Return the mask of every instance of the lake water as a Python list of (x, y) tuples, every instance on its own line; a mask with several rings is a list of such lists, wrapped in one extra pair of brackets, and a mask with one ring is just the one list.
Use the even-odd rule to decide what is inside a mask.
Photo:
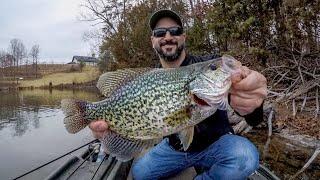
[[(0, 92), (0, 147), (1, 151), (0, 156), (0, 180), (11, 179), (20, 175), (51, 160), (92, 140), (93, 138), (88, 128), (75, 135), (70, 134), (65, 130), (63, 122), (64, 115), (60, 109), (60, 101), (64, 98), (75, 98), (93, 101), (97, 101), (99, 97), (94, 93), (79, 91), (63, 91), (55, 90), (51, 91), (45, 90), (27, 90), (29, 91), (9, 92)], [(59, 165), (58, 162), (29, 175), (22, 179), (42, 179), (51, 173), (51, 171)]]
[[(45, 90), (27, 90), (16, 92), (0, 92), (0, 180), (12, 179), (61, 155), (93, 140), (90, 130), (87, 128), (74, 135), (67, 133), (64, 127), (63, 120), (64, 116), (60, 108), (60, 100), (66, 98), (73, 98), (94, 101), (98, 101), (100, 98), (96, 92), (90, 92), (66, 90), (62, 91), (56, 90), (51, 91)], [(266, 128), (252, 132), (246, 135), (260, 150), (261, 162), (275, 172), (276, 175), (284, 179), (288, 179), (292, 175), (300, 169), (311, 156), (313, 152), (311, 148), (298, 147), (283, 139), (274, 135), (270, 138), (269, 146), (266, 152), (267, 132)], [(56, 168), (66, 159), (62, 159), (23, 178), (29, 180), (42, 179), (49, 175)], [(306, 179), (320, 179), (320, 156), (306, 171), (302, 176)], [(79, 152), (73, 154), (79, 154)]]

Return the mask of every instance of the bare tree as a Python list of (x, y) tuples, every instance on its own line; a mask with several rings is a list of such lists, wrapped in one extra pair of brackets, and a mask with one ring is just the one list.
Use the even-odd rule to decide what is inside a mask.
[(104, 38), (104, 34), (101, 29), (95, 28), (97, 29), (89, 30), (83, 33), (82, 39), (87, 43), (89, 44), (91, 52), (97, 53), (98, 54), (100, 49), (99, 49), (102, 44)]
[(12, 77), (13, 73), (14, 57), (6, 52), (7, 51), (0, 51), (0, 67), (2, 70), (2, 76), (5, 77), (3, 76), (11, 75)]
[(195, 14), (194, 11), (194, 4), (193, 0), (189, 0), (189, 3), (192, 14), (192, 16), (193, 18)]
[(6, 52), (4, 51), (0, 51), (0, 63), (1, 77), (4, 77), (4, 72), (5, 64)]
[(39, 45), (33, 45), (30, 51), (29, 55), (32, 59), (32, 64), (35, 71), (35, 74), (37, 78), (37, 72), (38, 66), (37, 68), (38, 61), (40, 50), (40, 49)]
[[(137, 1), (127, 0), (83, 0), (83, 2), (81, 5), (82, 9), (81, 11), (79, 20), (92, 22), (97, 29), (90, 31), (86, 32), (83, 36), (84, 40), (90, 44), (92, 50), (93, 50), (97, 53), (99, 52), (99, 48), (102, 44), (103, 40), (112, 37), (119, 32), (118, 27), (119, 23), (123, 22), (123, 25), (126, 26), (126, 12), (129, 8), (135, 4), (133, 3), (138, 3)], [(125, 28), (123, 39), (124, 42), (126, 42), (127, 34), (127, 29)], [(125, 45), (127, 43), (122, 43)], [(100, 25), (102, 26), (95, 26)]]
[(18, 67), (19, 65), (20, 63), (21, 65), (21, 61), (26, 55), (26, 49), (23, 43), (20, 39), (12, 39), (10, 42), (9, 49), (9, 53), (15, 58), (14, 61), (14, 66)]
[(30, 60), (28, 56), (27, 56), (25, 57), (24, 58), (25, 72), (25, 76), (29, 76), (30, 72), (29, 70), (28, 72), (28, 66), (30, 62), (29, 60)]
[[(22, 60), (26, 55), (26, 49), (23, 43), (20, 39), (12, 39), (10, 42), (9, 48), (9, 52), (13, 57), (13, 66), (15, 66), (15, 70), (17, 70), (19, 66), (19, 63), (20, 65)], [(17, 73), (14, 73), (14, 79), (16, 74)]]
[(125, 17), (123, 12), (126, 11), (126, 7), (127, 7), (133, 4), (133, 0), (85, 0), (85, 1), (81, 6), (85, 9), (80, 15), (80, 20), (85, 21), (89, 21), (95, 23), (94, 25), (101, 24), (103, 24), (104, 28), (103, 29), (104, 32), (106, 37), (110, 37), (115, 34), (118, 30), (117, 29), (119, 22), (123, 21)]
[(5, 55), (6, 57), (6, 52), (2, 50), (0, 50), (0, 67), (3, 68), (4, 67)]

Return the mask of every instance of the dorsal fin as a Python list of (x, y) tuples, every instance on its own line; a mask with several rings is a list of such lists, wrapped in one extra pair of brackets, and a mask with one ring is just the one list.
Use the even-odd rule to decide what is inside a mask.
[(141, 75), (152, 70), (153, 68), (131, 68), (129, 69), (123, 69), (115, 71), (105, 73), (100, 76), (98, 81), (97, 83), (97, 87), (104, 96), (108, 97), (110, 94), (111, 93), (116, 90), (123, 85)]

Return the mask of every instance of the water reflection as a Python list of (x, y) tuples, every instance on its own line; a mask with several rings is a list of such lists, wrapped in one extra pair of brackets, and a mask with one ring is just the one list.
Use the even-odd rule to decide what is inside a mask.
[[(40, 127), (40, 120), (38, 119), (56, 115), (53, 113), (54, 109), (59, 109), (61, 99), (66, 98), (73, 98), (84, 99), (94, 101), (98, 101), (98, 96), (96, 93), (92, 93), (80, 91), (64, 91), (54, 90), (50, 91), (44, 90), (32, 90), (34, 91), (6, 92), (0, 92), (0, 131), (4, 128), (10, 128), (14, 129), (11, 136), (21, 136), (29, 130), (35, 129)], [(39, 117), (39, 113), (44, 114), (43, 117)]]
[[(92, 140), (91, 132), (86, 129), (75, 135), (70, 134), (65, 130), (63, 122), (64, 115), (60, 109), (60, 100), (66, 98), (70, 98), (81, 99), (91, 101), (99, 101), (99, 94), (95, 92), (73, 91), (66, 91), (52, 90), (52, 92), (45, 90), (27, 90), (29, 91), (9, 92), (0, 92), (0, 147), (1, 151), (0, 156), (0, 179), (11, 179), (18, 176), (31, 169), (40, 165)], [(48, 175), (55, 167), (51, 167), (51, 169), (41, 171), (24, 178), (25, 179), (42, 179)]]

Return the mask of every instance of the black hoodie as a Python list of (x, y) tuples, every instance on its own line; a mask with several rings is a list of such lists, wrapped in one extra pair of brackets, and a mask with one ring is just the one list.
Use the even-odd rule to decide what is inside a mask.
[[(228, 118), (227, 111), (217, 110), (215, 113), (195, 126), (194, 131), (194, 135), (193, 140), (190, 146), (186, 152), (199, 152), (203, 150), (220, 138), (223, 135), (230, 133), (234, 134), (234, 132), (229, 122)], [(249, 125), (254, 126), (258, 125), (263, 119), (263, 105), (256, 109), (251, 113), (245, 116), (244, 117), (246, 121)], [(194, 56), (188, 54), (181, 65), (182, 66), (186, 66), (192, 64), (209, 60), (220, 57), (216, 55), (200, 56)], [(168, 136), (169, 140), (169, 144), (175, 149), (179, 151), (183, 151), (181, 143), (176, 134)]]

